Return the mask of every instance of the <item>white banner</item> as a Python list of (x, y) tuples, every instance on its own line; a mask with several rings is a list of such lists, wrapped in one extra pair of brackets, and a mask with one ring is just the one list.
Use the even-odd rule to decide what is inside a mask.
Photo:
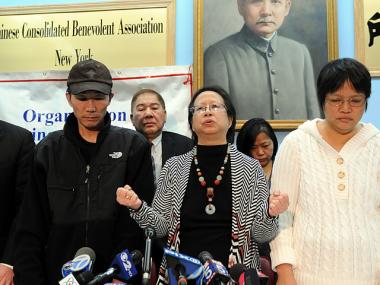
[[(13, 73), (0, 73), (0, 90), (2, 97), (0, 108), (0, 119), (23, 127), (31, 131), (37, 143), (51, 131), (62, 129), (66, 118), (72, 111), (66, 100), (65, 93), (67, 88), (65, 83), (69, 72), (57, 71), (47, 72)], [(192, 83), (191, 66), (164, 66), (160, 67), (132, 68), (111, 70), (114, 84), (113, 89), (114, 96), (108, 109), (110, 113), (113, 125), (134, 129), (130, 120), (131, 98), (136, 91), (142, 88), (150, 88), (159, 92), (164, 98), (168, 115), (165, 129), (191, 137), (187, 119), (187, 107), (190, 101), (192, 92)]]

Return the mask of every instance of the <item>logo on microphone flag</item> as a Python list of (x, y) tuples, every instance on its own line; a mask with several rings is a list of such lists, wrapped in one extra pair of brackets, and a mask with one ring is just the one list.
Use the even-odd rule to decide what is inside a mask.
[(59, 285), (80, 285), (73, 275), (71, 274), (70, 274), (64, 278), (63, 279), (59, 281)]

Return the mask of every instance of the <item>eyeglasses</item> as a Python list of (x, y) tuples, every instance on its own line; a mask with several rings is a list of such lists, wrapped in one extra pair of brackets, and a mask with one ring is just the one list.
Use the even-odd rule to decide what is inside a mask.
[(223, 104), (214, 103), (204, 106), (194, 106), (189, 109), (189, 111), (193, 114), (197, 114), (206, 113), (208, 109), (211, 112), (219, 112), (225, 110), (226, 110), (226, 106)]
[(332, 106), (339, 107), (343, 106), (344, 102), (346, 102), (347, 101), (351, 107), (359, 107), (363, 106), (366, 101), (366, 98), (364, 97), (354, 97), (347, 99), (340, 98), (336, 97), (332, 98), (326, 98), (326, 102), (330, 105)]

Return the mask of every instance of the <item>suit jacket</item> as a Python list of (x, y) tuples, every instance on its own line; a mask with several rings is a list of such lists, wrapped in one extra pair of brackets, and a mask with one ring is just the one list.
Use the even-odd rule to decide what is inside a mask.
[(230, 95), (237, 112), (239, 119), (248, 119), (252, 117), (261, 117), (267, 119), (308, 119), (321, 116), (316, 94), (312, 62), (309, 52), (306, 46), (295, 41), (275, 34), (269, 43), (256, 35), (244, 26), (241, 31), (211, 46), (206, 50), (204, 66), (205, 85), (218, 85), (224, 88)]
[[(162, 167), (169, 158), (183, 154), (191, 150), (193, 146), (193, 140), (187, 137), (173, 132), (163, 131), (162, 134), (162, 139), (161, 143), (162, 149)], [(152, 251), (153, 259), (158, 267), (161, 262), (163, 254), (163, 249), (165, 245), (166, 241), (166, 237), (159, 239), (154, 239), (152, 246), (153, 246)]]
[(9, 238), (13, 222), (20, 207), (29, 176), (29, 171), (31, 165), (34, 146), (34, 141), (31, 133), (25, 129), (0, 120), (0, 176), (0, 193), (1, 197), (0, 202), (0, 262), (12, 264), (11, 257), (11, 243), (14, 238)]
[[(231, 161), (232, 203), (232, 226), (230, 256), (236, 263), (241, 263), (251, 268), (260, 268), (257, 242), (265, 242), (273, 238), (277, 232), (278, 226), (278, 219), (269, 217), (268, 212), (268, 203), (269, 193), (266, 180), (262, 169), (257, 161), (241, 153), (232, 144), (230, 153)], [(136, 211), (130, 210), (132, 216), (141, 227), (154, 226), (158, 237), (168, 236), (167, 245), (170, 249), (178, 251), (180, 240), (180, 212), (187, 187), (194, 150), (182, 155), (171, 158), (164, 166), (158, 183), (158, 187), (151, 208), (144, 202), (141, 208)], [(166, 268), (166, 261), (163, 260), (160, 272), (160, 278), (159, 283), (168, 283), (163, 274)]]
[(162, 134), (162, 166), (165, 166), (164, 165), (168, 159), (174, 156), (180, 155), (185, 153), (192, 149), (193, 145), (193, 140), (185, 136), (176, 133), (165, 131), (163, 131)]

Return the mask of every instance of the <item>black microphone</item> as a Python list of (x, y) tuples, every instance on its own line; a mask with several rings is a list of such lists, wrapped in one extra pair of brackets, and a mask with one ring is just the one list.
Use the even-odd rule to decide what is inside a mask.
[(236, 264), (232, 266), (230, 270), (230, 274), (233, 280), (239, 284), (237, 285), (260, 285), (260, 280), (256, 269), (255, 268), (251, 269), (242, 264)]
[(178, 285), (187, 285), (186, 270), (184, 266), (180, 263), (178, 263), (175, 267), (174, 269)]
[(142, 254), (140, 251), (136, 250), (130, 253), (126, 249), (115, 256), (110, 268), (109, 267), (106, 271), (95, 276), (87, 285), (91, 285), (102, 284), (111, 280), (114, 278), (118, 279), (122, 281), (126, 281), (137, 275), (136, 265), (140, 263), (142, 259)]
[(212, 256), (209, 252), (205, 251), (201, 251), (203, 252), (199, 253), (198, 257), (200, 261), (203, 265), (204, 271), (203, 284), (208, 285), (216, 285), (227, 284), (230, 280), (231, 279), (228, 272), (226, 268), (221, 262), (215, 260), (214, 261)]
[(67, 282), (75, 284), (85, 284), (93, 278), (92, 272), (91, 273), (96, 256), (95, 252), (91, 248), (87, 247), (81, 247), (76, 253), (73, 260), (67, 262), (62, 266), (61, 273), (64, 278), (59, 281), (59, 284), (66, 284)]
[(146, 240), (145, 247), (145, 252), (143, 261), (142, 272), (143, 270), (142, 279), (142, 285), (148, 285), (150, 282), (151, 268), (152, 264), (151, 260), (152, 246), (152, 240), (155, 236), (155, 230), (151, 227), (147, 227), (144, 231), (145, 236)]
[(92, 272), (90, 271), (85, 271), (83, 272), (82, 272), (76, 276), (76, 279), (79, 284), (83, 284), (84, 285), (89, 283), (92, 279), (93, 281), (94, 276)]

